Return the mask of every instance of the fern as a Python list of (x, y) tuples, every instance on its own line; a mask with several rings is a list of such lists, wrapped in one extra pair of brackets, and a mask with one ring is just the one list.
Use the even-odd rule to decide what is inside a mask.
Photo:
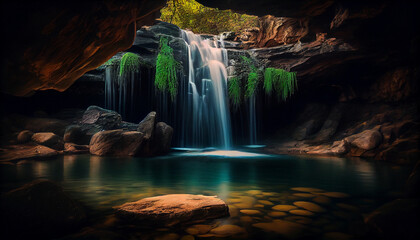
[(137, 54), (129, 52), (126, 52), (121, 59), (120, 65), (120, 69), (119, 74), (121, 77), (124, 73), (129, 72), (139, 72), (141, 63), (140, 58)]
[(156, 70), (155, 83), (154, 83), (158, 90), (163, 91), (167, 90), (170, 94), (173, 101), (177, 94), (178, 85), (177, 76), (177, 71), (180, 67), (180, 62), (176, 61), (173, 54), (173, 50), (168, 44), (168, 38), (164, 37), (160, 37), (160, 50), (156, 62)]
[(246, 66), (248, 74), (247, 79), (245, 95), (246, 99), (247, 98), (251, 97), (255, 92), (258, 86), (258, 84), (259, 76), (257, 67), (256, 67), (251, 59), (245, 56), (241, 56), (241, 59), (245, 66)]
[(294, 93), (297, 88), (297, 81), (295, 72), (288, 72), (282, 69), (270, 68), (266, 68), (264, 74), (264, 88), (267, 94), (271, 94), (274, 88), (276, 92), (278, 97), (283, 99), (284, 101), (288, 99)]
[(237, 106), (240, 104), (241, 100), (241, 88), (240, 79), (237, 77), (232, 77), (228, 82), (228, 91), (229, 97), (232, 101), (233, 104)]

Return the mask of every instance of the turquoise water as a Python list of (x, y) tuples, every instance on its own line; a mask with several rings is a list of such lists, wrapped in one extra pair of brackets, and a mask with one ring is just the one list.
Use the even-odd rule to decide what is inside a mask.
[[(278, 223), (282, 221), (293, 222), (311, 229), (314, 238), (321, 239), (331, 232), (339, 232), (350, 236), (361, 237), (364, 233), (363, 227), (349, 227), (349, 223), (362, 225), (363, 215), (390, 199), (400, 196), (408, 174), (407, 169), (382, 163), (369, 162), (364, 160), (327, 157), (319, 158), (282, 155), (274, 155), (234, 152), (214, 152), (210, 155), (199, 152), (186, 152), (180, 151), (164, 157), (146, 158), (128, 158), (102, 157), (86, 155), (69, 155), (46, 161), (26, 161), (20, 164), (0, 166), (2, 192), (36, 179), (45, 178), (58, 182), (73, 196), (91, 209), (92, 223), (95, 227), (106, 229), (128, 237), (146, 236), (150, 239), (164, 237), (169, 234), (176, 234), (179, 238), (190, 233), (183, 228), (152, 230), (136, 229), (133, 225), (115, 228), (112, 207), (126, 202), (138, 200), (142, 198), (164, 194), (181, 193), (216, 195), (228, 202), (231, 212), (231, 217), (206, 223), (214, 228), (226, 225), (234, 225), (243, 229), (234, 236), (222, 236), (232, 238), (257, 238), (275, 239), (280, 236), (290, 238), (287, 234), (257, 227), (259, 223)], [(328, 196), (328, 192), (339, 192), (349, 196), (339, 198), (329, 196), (329, 203), (317, 203), (328, 211), (309, 216), (293, 214), (286, 211), (284, 216), (273, 215), (275, 205), (292, 205), (297, 201), (314, 202), (317, 196)], [(297, 187), (316, 188), (322, 192), (292, 190)], [(209, 234), (195, 234), (196, 239), (221, 237)], [(258, 214), (250, 214), (240, 210), (257, 210)]]

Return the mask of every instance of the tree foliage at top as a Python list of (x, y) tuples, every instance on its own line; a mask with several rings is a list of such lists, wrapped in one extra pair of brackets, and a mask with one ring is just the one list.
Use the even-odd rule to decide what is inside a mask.
[(202, 5), (194, 0), (168, 0), (166, 7), (161, 10), (161, 19), (166, 22), (172, 23), (183, 29), (188, 29), (196, 33), (218, 34), (222, 32), (232, 31), (237, 32), (240, 30), (257, 26), (258, 22), (258, 17), (256, 16), (235, 13), (230, 10), (220, 10), (216, 8), (210, 8)]

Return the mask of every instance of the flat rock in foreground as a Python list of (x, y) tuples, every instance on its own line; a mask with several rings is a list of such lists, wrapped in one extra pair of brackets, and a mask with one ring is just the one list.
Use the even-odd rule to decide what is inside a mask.
[(229, 216), (229, 212), (227, 204), (222, 200), (214, 196), (195, 195), (187, 194), (171, 194), (161, 196), (146, 198), (135, 202), (127, 203), (117, 207), (116, 215), (125, 220), (140, 222), (152, 225), (162, 225), (171, 226), (180, 223), (194, 223), (203, 221), (208, 219), (212, 219)]

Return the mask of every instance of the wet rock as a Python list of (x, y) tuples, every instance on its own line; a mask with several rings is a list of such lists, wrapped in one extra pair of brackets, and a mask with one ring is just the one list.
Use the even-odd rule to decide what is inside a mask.
[(101, 108), (97, 106), (91, 106), (86, 109), (86, 110), (83, 115), (81, 122), (83, 124), (95, 124), (100, 126), (105, 130), (109, 130), (117, 128), (121, 123), (121, 115), (114, 111)]
[(64, 146), (64, 144), (61, 138), (57, 135), (51, 132), (40, 132), (42, 133), (37, 133), (33, 134), (32, 138), (31, 138), (35, 143), (52, 148), (56, 150), (63, 150)]
[(368, 215), (365, 219), (365, 223), (367, 224), (369, 233), (373, 236), (380, 239), (419, 239), (420, 237), (420, 217), (418, 213), (420, 212), (420, 199), (397, 199), (380, 207)]
[(153, 144), (156, 150), (155, 149), (155, 154), (165, 154), (169, 152), (171, 147), (172, 138), (173, 132), (173, 128), (165, 123), (163, 122), (158, 122), (156, 125), (155, 130), (155, 134), (153, 142)]
[(349, 195), (345, 193), (339, 192), (324, 192), (326, 193), (321, 193), (322, 195), (333, 198), (345, 198), (349, 197)]
[(68, 154), (78, 154), (89, 153), (90, 147), (89, 149), (89, 145), (80, 145), (73, 143), (65, 143), (64, 146), (64, 152)]
[(315, 192), (323, 192), (324, 190), (316, 188), (302, 187), (293, 187), (295, 188), (291, 188), (291, 190), (303, 192), (310, 192), (308, 193)]
[(328, 140), (336, 133), (339, 123), (341, 119), (344, 107), (343, 105), (339, 104), (335, 106), (334, 106), (324, 123), (321, 129), (317, 134), (315, 140), (316, 142), (320, 142)]
[(143, 133), (136, 131), (110, 130), (96, 133), (92, 138), (90, 142), (90, 153), (96, 155), (105, 156), (103, 155), (120, 156), (134, 156), (138, 155), (143, 139)]
[(309, 202), (305, 201), (297, 201), (293, 203), (293, 204), (299, 207), (307, 210), (313, 212), (321, 213), (327, 211), (322, 207), (314, 203)]
[(327, 205), (331, 203), (331, 199), (325, 196), (318, 196), (313, 199), (311, 200), (319, 204)]
[(30, 141), (31, 141), (31, 139), (34, 133), (32, 131), (28, 130), (24, 130), (20, 132), (19, 133), (17, 137), (17, 142), (20, 143), (26, 143)]
[(215, 235), (218, 237), (225, 237), (243, 234), (247, 233), (245, 232), (247, 231), (243, 228), (235, 225), (222, 225), (211, 230), (210, 233)]
[(290, 210), (289, 213), (300, 216), (312, 216), (315, 214), (311, 212), (306, 210), (297, 209), (295, 210)]
[(295, 209), (297, 209), (297, 207), (292, 205), (277, 205), (271, 208), (274, 210), (281, 211), (289, 211)]
[(274, 205), (271, 201), (265, 200), (258, 200), (258, 202), (264, 205), (268, 205), (269, 206)]
[(365, 150), (370, 150), (376, 148), (380, 144), (382, 140), (382, 136), (380, 132), (376, 130), (366, 130), (362, 132), (361, 133), (350, 136), (344, 139), (352, 145)]
[(181, 223), (200, 222), (208, 219), (212, 219), (229, 216), (229, 212), (227, 204), (222, 200), (214, 196), (209, 196), (185, 194), (169, 194), (171, 195), (166, 195), (142, 199), (136, 202), (127, 203), (117, 207), (116, 215), (122, 219), (135, 222), (140, 222), (143, 224), (172, 226)]
[(292, 195), (297, 197), (304, 198), (311, 198), (315, 197), (315, 195), (310, 193), (295, 193)]
[(273, 212), (269, 212), (268, 215), (272, 217), (282, 217), (288, 215), (284, 212), (280, 212), (274, 211)]
[[(11, 191), (1, 196), (1, 227), (7, 229), (6, 232), (13, 234), (13, 238), (26, 237), (36, 238), (39, 237), (45, 238), (62, 234), (80, 227), (86, 220), (86, 215), (83, 208), (66, 194), (61, 187), (51, 181), (45, 180), (37, 180)], [(26, 229), (23, 232), (22, 228)]]
[(76, 125), (71, 125), (67, 127), (66, 127), (63, 138), (64, 142), (74, 143), (79, 144), (86, 144), (89, 142), (86, 142), (86, 136), (81, 127), (82, 126)]
[(59, 155), (59, 152), (55, 150), (45, 146), (40, 145), (36, 146), (30, 145), (18, 145), (14, 146), (10, 146), (7, 150), (8, 151), (0, 152), (0, 160), (3, 161), (12, 161), (22, 159), (43, 159), (56, 156)]
[(149, 113), (138, 125), (137, 131), (141, 132), (144, 134), (144, 138), (146, 139), (150, 139), (153, 134), (155, 126), (156, 116), (156, 112), (153, 111)]
[(286, 238), (291, 239), (299, 239), (312, 234), (312, 233), (311, 229), (301, 224), (288, 221), (280, 220), (277, 219), (272, 222), (266, 223), (259, 223), (253, 224), (254, 227), (279, 234)]
[(244, 210), (240, 210), (241, 213), (249, 215), (262, 215), (262, 212), (258, 210), (246, 209), (242, 209)]

